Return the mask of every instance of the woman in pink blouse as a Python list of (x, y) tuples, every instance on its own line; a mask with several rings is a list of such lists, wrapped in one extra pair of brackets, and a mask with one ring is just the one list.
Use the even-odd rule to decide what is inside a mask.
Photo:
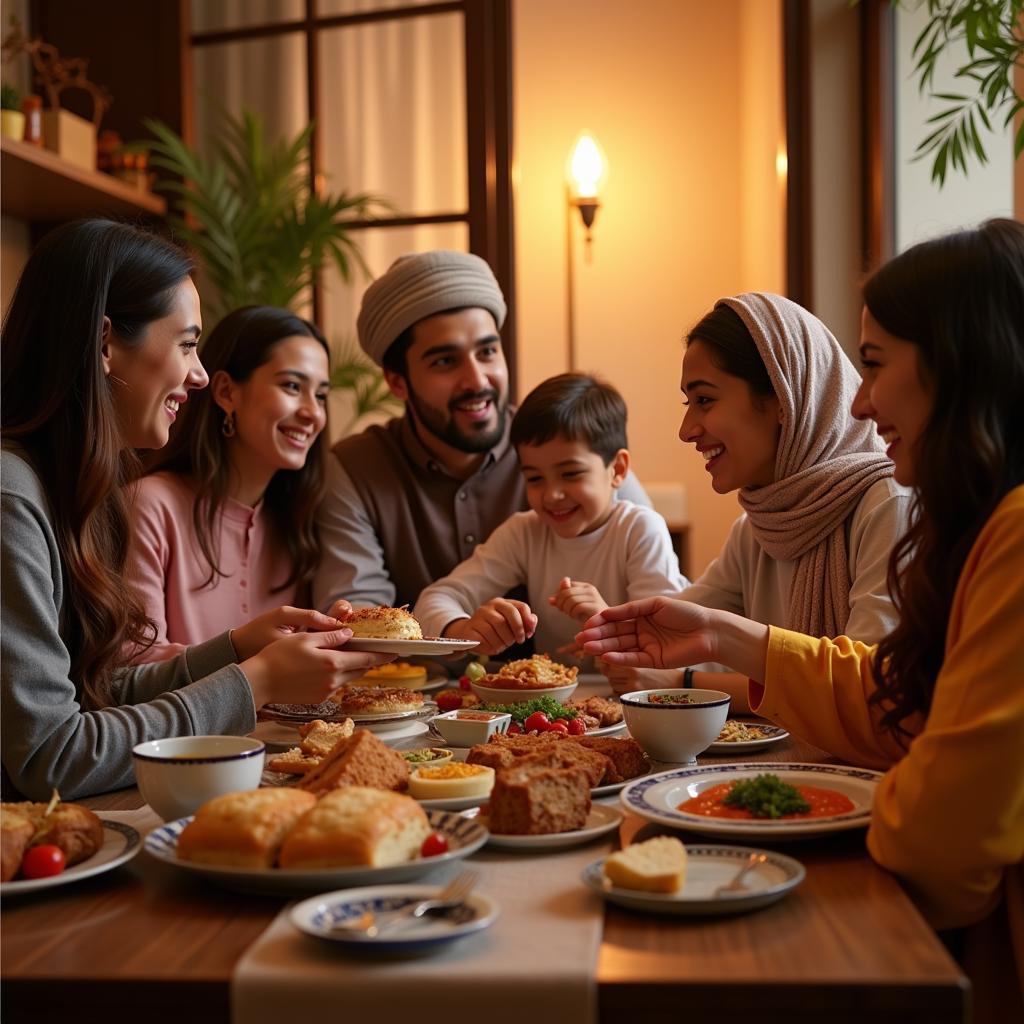
[(197, 393), (183, 409), (175, 435), (137, 487), (134, 497), (134, 531), (128, 571), (157, 630), (153, 646), (133, 652), (133, 661), (159, 661), (279, 606), (308, 604), (308, 586), (321, 553), (313, 516), (324, 486), (326, 404), (329, 391), (329, 361), (326, 341), (314, 325), (281, 308), (251, 305), (234, 311), (218, 324), (203, 347), (202, 358), (210, 378), (210, 388)]

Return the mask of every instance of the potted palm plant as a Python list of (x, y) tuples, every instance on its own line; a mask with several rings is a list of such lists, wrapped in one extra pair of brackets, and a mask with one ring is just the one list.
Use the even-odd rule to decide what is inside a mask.
[[(309, 186), (311, 124), (290, 139), (267, 141), (260, 116), (244, 110), (239, 118), (223, 113), (217, 135), (201, 153), (165, 124), (152, 118), (144, 123), (155, 139), (130, 148), (149, 150), (149, 164), (160, 174), (154, 188), (171, 196), (169, 222), (178, 235), (198, 255), (204, 274), (204, 326), (211, 326), (237, 306), (259, 303), (297, 309), (307, 302), (319, 271), (332, 263), (346, 282), (357, 273), (369, 275), (358, 245), (349, 229), (350, 222), (374, 216), (390, 208), (383, 198), (367, 193), (316, 194)], [(351, 342), (336, 353), (331, 385), (349, 392), (353, 416), (343, 432), (350, 430), (367, 414), (399, 408), (378, 371)]]

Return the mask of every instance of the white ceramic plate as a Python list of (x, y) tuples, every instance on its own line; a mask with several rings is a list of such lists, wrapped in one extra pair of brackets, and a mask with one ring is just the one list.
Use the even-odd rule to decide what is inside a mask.
[[(632, 909), (659, 914), (715, 916), (751, 911), (774, 903), (802, 882), (806, 873), (804, 867), (795, 859), (775, 852), (740, 846), (687, 844), (687, 866), (684, 886), (678, 893), (670, 894), (647, 893), (613, 886), (603, 874), (604, 858), (589, 865), (582, 874), (583, 882), (610, 902)], [(747, 890), (715, 897), (716, 888), (730, 882), (753, 852), (762, 853), (767, 859), (747, 873), (744, 880)]]
[(179, 869), (204, 877), (233, 889), (252, 892), (290, 894), (328, 890), (332, 887), (390, 883), (418, 878), (440, 866), (470, 855), (485, 843), (488, 833), (481, 825), (451, 813), (431, 809), (427, 814), (433, 829), (445, 835), (450, 846), (449, 853), (385, 867), (348, 867), (310, 870), (266, 868), (254, 869), (216, 866), (181, 860), (177, 857), (177, 839), (192, 817), (176, 820), (150, 832), (146, 837), (144, 845), (148, 854)]
[(726, 754), (755, 752), (787, 738), (790, 735), (788, 731), (780, 727), (766, 723), (753, 726), (762, 732), (763, 736), (759, 739), (743, 741), (717, 741), (711, 744), (704, 753)]
[(442, 887), (419, 885), (395, 885), (343, 890), (310, 898), (292, 908), (290, 915), (294, 926), (310, 936), (342, 945), (348, 950), (385, 953), (423, 953), (442, 948), (455, 941), (489, 927), (499, 915), (498, 906), (482, 893), (472, 893), (465, 901), (475, 914), (470, 920), (459, 923), (441, 918), (426, 917), (401, 921), (385, 932), (372, 938), (361, 931), (349, 930), (337, 926), (360, 917), (368, 910), (386, 919), (388, 913), (402, 909), (411, 903), (437, 896)]
[(426, 701), (419, 707), (399, 711), (380, 713), (345, 713), (329, 701), (319, 705), (268, 705), (261, 711), (268, 719), (288, 725), (298, 726), (318, 719), (327, 722), (343, 722), (350, 718), (356, 726), (378, 732), (399, 728), (410, 720), (423, 719), (435, 716), (438, 712), (437, 704), (432, 701)]
[(424, 799), (417, 800), (425, 810), (448, 811), (460, 811), (478, 807), (488, 802), (490, 798), (490, 792), (481, 796), (475, 796), (440, 798)]
[(591, 795), (592, 799), (596, 799), (616, 794), (623, 790), (625, 787), (650, 777), (655, 768), (650, 768), (646, 773), (620, 782), (608, 784), (596, 787), (591, 790)]
[(470, 650), (480, 645), (478, 641), (474, 641), (443, 638), (425, 638), (417, 640), (362, 638), (353, 637), (344, 644), (346, 650), (391, 653), (401, 656), (422, 655), (430, 655), (434, 656), (451, 654)]
[[(656, 774), (632, 782), (622, 791), (620, 799), (626, 808), (641, 816), (664, 825), (717, 835), (752, 838), (799, 838), (864, 827), (869, 824), (874, 789), (883, 774), (871, 770), (823, 764), (786, 763), (732, 763), (691, 767)], [(753, 777), (770, 772), (791, 785), (806, 785), (833, 789), (846, 795), (855, 805), (851, 812), (830, 817), (809, 819), (734, 819), (706, 817), (678, 810), (679, 805), (715, 785)]]
[[(495, 847), (529, 850), (538, 850), (564, 847), (582, 844), (616, 829), (622, 822), (624, 815), (616, 808), (603, 805), (593, 805), (583, 828), (571, 831), (538, 835), (506, 835), (493, 833), (489, 834), (488, 845)], [(476, 818), (487, 827), (487, 817), (481, 811), (467, 811), (464, 816)]]
[(472, 690), (480, 699), (484, 703), (509, 704), (526, 702), (542, 696), (549, 696), (561, 703), (565, 703), (577, 688), (579, 684), (575, 681), (569, 684), (554, 687), (518, 688), (497, 688), (489, 685), (485, 686), (471, 680), (470, 685)]
[(5, 896), (27, 893), (68, 884), (109, 871), (133, 858), (141, 847), (141, 839), (137, 830), (123, 823), (102, 819), (105, 840), (99, 850), (91, 857), (57, 875), (45, 878), (8, 881), (0, 886), (0, 893)]

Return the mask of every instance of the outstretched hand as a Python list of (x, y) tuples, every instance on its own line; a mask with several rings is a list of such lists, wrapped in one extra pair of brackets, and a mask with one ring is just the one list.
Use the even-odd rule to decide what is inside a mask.
[(715, 639), (708, 610), (697, 605), (664, 597), (653, 597), (608, 608), (590, 618), (576, 638), (585, 653), (600, 657), (609, 664), (651, 669), (675, 668), (715, 660)]
[(516, 643), (522, 643), (534, 634), (537, 626), (537, 617), (525, 602), (503, 598), (495, 598), (482, 605), (471, 617), (457, 620), (449, 625), (444, 632), (445, 637), (477, 641), (480, 645), (476, 653), (490, 655), (498, 654)]
[(240, 662), (244, 661), (260, 652), (263, 648), (285, 636), (300, 632), (337, 630), (344, 624), (338, 619), (315, 610), (281, 606), (254, 619), (248, 623), (231, 631), (231, 638)]
[(565, 614), (581, 622), (585, 622), (608, 607), (598, 589), (591, 583), (564, 577), (555, 593), (548, 598), (550, 604)]

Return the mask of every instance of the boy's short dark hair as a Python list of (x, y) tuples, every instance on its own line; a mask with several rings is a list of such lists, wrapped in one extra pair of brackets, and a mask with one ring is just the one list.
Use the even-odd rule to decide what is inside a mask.
[(628, 447), (626, 430), (627, 408), (622, 396), (613, 386), (593, 376), (575, 373), (565, 373), (544, 381), (530, 392), (516, 411), (511, 424), (510, 441), (518, 449), (522, 444), (540, 445), (559, 437), (572, 441), (582, 441), (608, 465), (619, 450)]

